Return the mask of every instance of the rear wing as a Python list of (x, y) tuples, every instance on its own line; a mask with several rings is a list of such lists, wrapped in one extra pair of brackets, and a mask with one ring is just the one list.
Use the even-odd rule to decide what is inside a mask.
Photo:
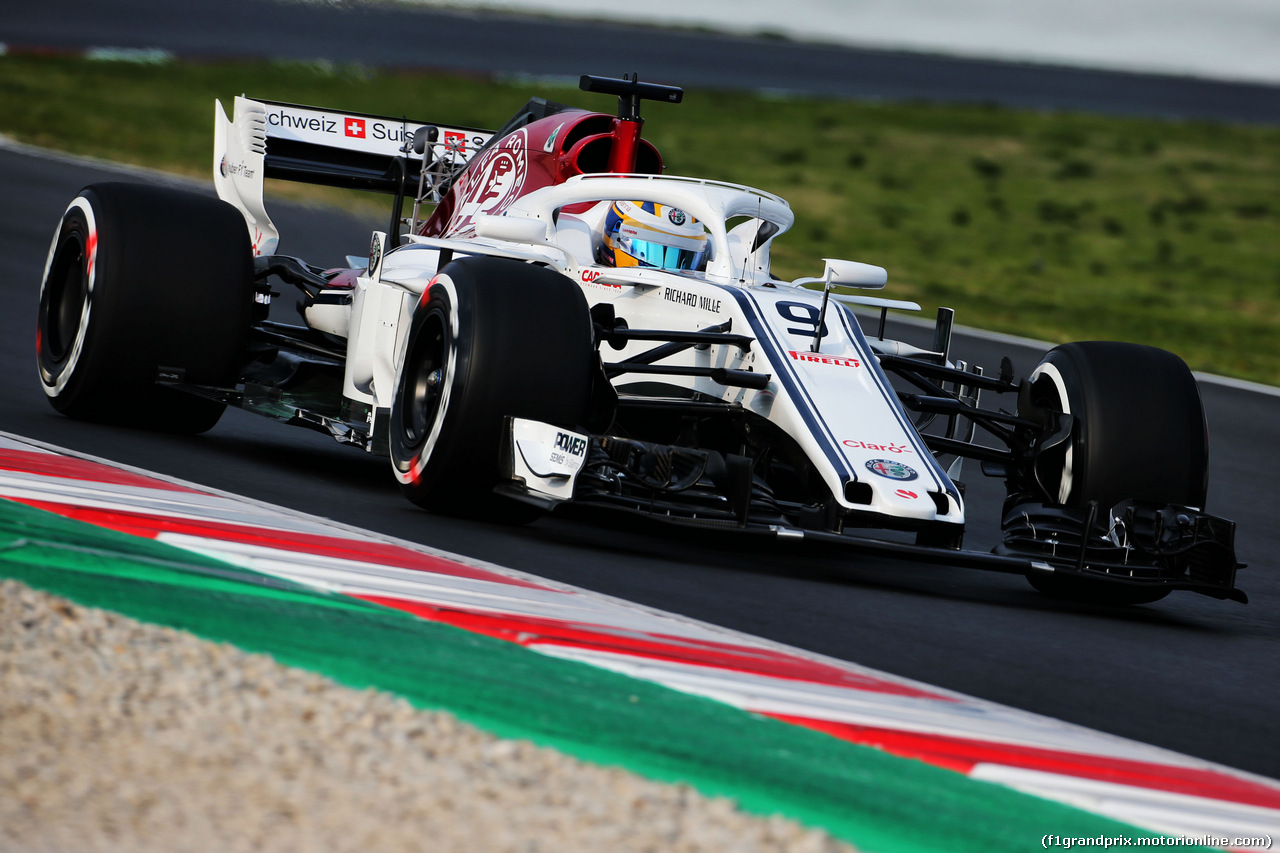
[(263, 198), (263, 180), (267, 178), (394, 194), (398, 199), (418, 193), (423, 158), (413, 153), (415, 134), (419, 127), (436, 127), (435, 139), (425, 144), (425, 161), (450, 174), (462, 167), (495, 135), (491, 131), (287, 104), (235, 97), (233, 119), (228, 119), (220, 100), (215, 105), (214, 183), (219, 197), (238, 208), (246, 219), (255, 255), (274, 254), (280, 235), (266, 213)]

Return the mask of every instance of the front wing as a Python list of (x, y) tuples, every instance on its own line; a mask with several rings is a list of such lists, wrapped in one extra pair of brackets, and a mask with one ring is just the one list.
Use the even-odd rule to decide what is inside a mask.
[[(1110, 524), (1100, 528), (1097, 505), (1082, 512), (1039, 506), (1014, 507), (1025, 520), (1019, 532), (991, 553), (880, 538), (874, 528), (839, 532), (803, 527), (753, 513), (748, 479), (738, 478), (749, 492), (735, 498), (733, 471), (727, 471), (718, 478), (727, 485), (718, 501), (691, 491), (692, 498), (680, 494), (707, 472), (696, 451), (677, 447), (666, 462), (636, 476), (660, 478), (675, 489), (660, 489), (656, 481), (649, 499), (597, 489), (578, 481), (592, 453), (618, 453), (614, 445), (626, 440), (580, 433), (529, 420), (509, 418), (502, 463), (508, 479), (498, 490), (513, 498), (550, 508), (567, 504), (582, 509), (611, 511), (719, 534), (729, 533), (764, 540), (850, 548), (861, 554), (1028, 576), (1074, 578), (1137, 590), (1185, 590), (1246, 603), (1247, 595), (1235, 586), (1234, 522), (1184, 507), (1160, 507), (1129, 501), (1109, 511)], [(1122, 527), (1123, 539), (1114, 533)]]

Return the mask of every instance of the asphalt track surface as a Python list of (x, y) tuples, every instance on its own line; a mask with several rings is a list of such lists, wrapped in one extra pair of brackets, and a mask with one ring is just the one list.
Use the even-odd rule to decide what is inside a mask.
[[(87, 182), (121, 177), (114, 170), (0, 149), (0, 297), (0, 379), (4, 391), (0, 429), (500, 564), (1273, 777), (1280, 777), (1272, 725), (1280, 706), (1275, 650), (1280, 639), (1280, 542), (1273, 502), (1280, 471), (1274, 440), (1280, 397), (1212, 384), (1202, 387), (1212, 434), (1211, 510), (1239, 522), (1238, 552), (1250, 566), (1238, 579), (1252, 599), (1247, 607), (1183, 593), (1145, 608), (1110, 608), (1062, 604), (1037, 595), (1020, 577), (868, 559), (859, 555), (748, 549), (552, 518), (518, 529), (436, 518), (402, 500), (386, 463), (318, 436), (233, 410), (204, 437), (183, 438), (86, 425), (61, 417), (45, 402), (34, 373), (34, 324), (38, 284), (53, 227), (69, 199)], [(5, 3), (0, 9), (0, 40), (16, 49), (161, 48), (191, 58), (269, 57), (575, 78), (579, 73), (626, 74), (692, 87), (739, 88), (860, 97), (996, 102), (1014, 106), (1273, 123), (1280, 117), (1280, 88), (799, 45), (775, 41), (397, 8), (355, 10), (330, 4), (284, 4), (263, 0), (176, 3), (170, 0), (65, 0), (59, 4)], [(272, 213), (284, 234), (283, 252), (337, 266), (345, 253), (363, 254), (372, 226), (330, 212), (276, 205)], [(970, 477), (968, 546), (986, 548), (996, 541), (1000, 484)], [(1005, 353), (1023, 375), (1039, 358), (1034, 348), (959, 338), (955, 354), (994, 370)], [(961, 323), (981, 327), (981, 317), (959, 317)]]
[[(553, 76), (575, 80), (583, 73), (616, 76), (638, 71), (643, 79), (701, 89), (744, 89), (844, 97), (1001, 103), (1009, 106), (1273, 124), (1280, 121), (1280, 87), (1264, 85), (955, 58), (631, 26), (461, 12), (402, 5), (360, 5), (337, 2), (279, 2), (275, 0), (60, 0), (56, 3), (8, 1), (0, 5), (0, 41), (15, 50), (105, 47), (165, 50), (186, 58), (266, 57), (392, 67), (435, 68), (478, 74)], [(601, 4), (601, 18), (608, 18), (608, 4)]]
[[(115, 169), (0, 147), (0, 254), (5, 260), (0, 286), (0, 374), (3, 378), (2, 430), (521, 570), (974, 695), (1270, 776), (1280, 778), (1280, 753), (1275, 749), (1274, 722), (1280, 703), (1275, 652), (1280, 640), (1280, 542), (1273, 501), (1280, 463), (1273, 447), (1280, 397), (1214, 384), (1202, 387), (1213, 435), (1210, 510), (1239, 522), (1238, 553), (1250, 566), (1238, 579), (1252, 600), (1246, 606), (1179, 592), (1154, 605), (1130, 608), (1072, 605), (1043, 598), (1018, 576), (871, 559), (850, 552), (802, 553), (793, 548), (746, 548), (642, 530), (606, 528), (555, 517), (519, 529), (440, 518), (418, 510), (401, 497), (386, 462), (321, 436), (233, 410), (203, 437), (178, 437), (76, 423), (47, 405), (33, 369), (37, 290), (51, 234), (67, 202), (88, 182), (122, 177)], [(375, 225), (320, 209), (275, 204), (272, 215), (284, 234), (281, 250), (318, 263), (340, 265), (345, 253), (361, 253)], [(999, 483), (970, 476), (970, 547), (988, 547), (996, 541)], [(1038, 360), (1033, 348), (960, 337), (954, 353), (994, 370), (1002, 353), (1011, 355), (1021, 376)], [(168, 259), (157, 245), (157, 262), (174, 265), (174, 286), (182, 286), (181, 259)]]

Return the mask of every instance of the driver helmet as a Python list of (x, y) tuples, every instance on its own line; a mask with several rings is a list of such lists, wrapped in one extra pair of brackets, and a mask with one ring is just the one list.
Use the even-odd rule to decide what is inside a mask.
[(670, 270), (700, 270), (705, 266), (709, 245), (706, 231), (700, 222), (680, 209), (658, 203), (620, 200), (612, 204), (605, 218), (600, 261), (607, 265), (617, 267), (646, 267)]

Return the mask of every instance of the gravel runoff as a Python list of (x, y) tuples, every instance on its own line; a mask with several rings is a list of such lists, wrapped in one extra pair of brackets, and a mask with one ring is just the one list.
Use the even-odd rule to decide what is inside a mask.
[(279, 665), (270, 658), (69, 602), (9, 580), (0, 582), (0, 852), (166, 851), (359, 851), (365, 853), (476, 851), (662, 851), (786, 851), (822, 853), (855, 849), (785, 818), (746, 816), (729, 799), (705, 797), (687, 786), (656, 783), (619, 769), (591, 765), (524, 741), (498, 739), (443, 712), (422, 711), (389, 694), (345, 688), (318, 674)]

